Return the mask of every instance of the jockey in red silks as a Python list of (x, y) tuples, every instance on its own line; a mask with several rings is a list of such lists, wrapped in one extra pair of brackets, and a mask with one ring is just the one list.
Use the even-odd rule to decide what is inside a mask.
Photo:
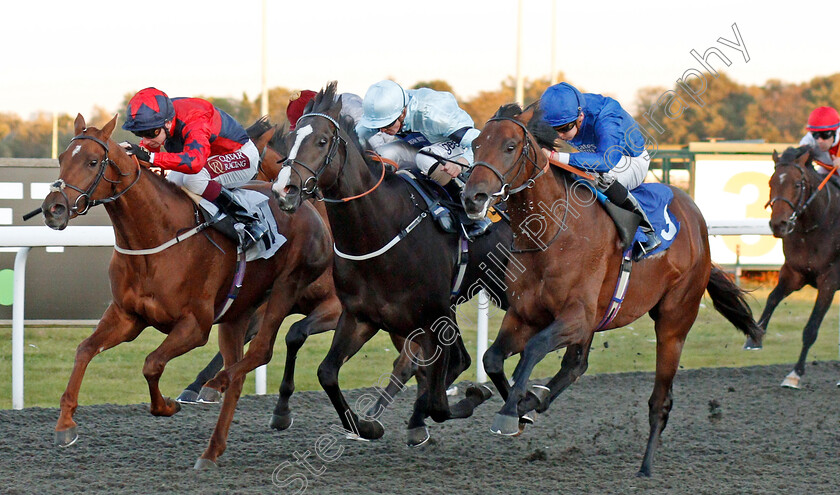
[(823, 106), (815, 109), (810, 114), (806, 128), (809, 132), (801, 139), (800, 145), (810, 145), (812, 149), (812, 156), (814, 161), (822, 166), (816, 170), (822, 174), (826, 174), (835, 167), (840, 167), (840, 157), (838, 157), (838, 148), (840, 148), (840, 137), (837, 132), (840, 127), (840, 114), (832, 107)]
[(242, 186), (256, 175), (259, 163), (259, 153), (243, 127), (227, 114), (205, 100), (197, 98), (170, 98), (160, 90), (150, 87), (140, 91), (129, 100), (126, 122), (121, 127), (141, 138), (140, 144), (124, 143), (127, 151), (142, 160), (169, 171), (166, 179), (212, 202), (238, 223), (244, 224), (242, 249), (247, 250), (266, 234), (267, 228), (238, 201), (228, 189)]

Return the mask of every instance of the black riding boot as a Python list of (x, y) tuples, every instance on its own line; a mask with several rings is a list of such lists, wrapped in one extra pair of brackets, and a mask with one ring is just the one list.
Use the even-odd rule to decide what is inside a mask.
[(636, 258), (636, 262), (640, 259), (657, 248), (662, 242), (649, 220), (645, 212), (641, 207), (638, 202), (626, 188), (615, 179), (610, 185), (604, 188), (600, 185), (597, 186), (605, 195), (608, 199), (616, 205), (626, 210), (637, 214), (641, 219), (639, 226), (646, 237), (645, 242), (641, 244), (642, 251)]
[(231, 217), (235, 222), (244, 224), (244, 228), (240, 235), (242, 251), (246, 251), (254, 245), (268, 232), (268, 228), (260, 222), (258, 216), (248, 213), (247, 209), (238, 202), (228, 189), (222, 188), (218, 197), (214, 202), (221, 210), (225, 214)]

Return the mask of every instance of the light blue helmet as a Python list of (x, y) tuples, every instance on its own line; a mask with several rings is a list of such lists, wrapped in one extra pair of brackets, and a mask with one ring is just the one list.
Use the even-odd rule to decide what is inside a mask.
[(408, 103), (408, 96), (401, 86), (395, 82), (390, 80), (384, 80), (374, 84), (370, 87), (365, 95), (363, 103), (363, 115), (360, 121), (362, 126), (372, 129), (379, 129), (389, 125), (395, 121), (400, 115)]
[(558, 127), (573, 121), (577, 119), (578, 115), (583, 111), (584, 101), (583, 95), (574, 87), (566, 82), (562, 82), (546, 89), (541, 98), (540, 103), (540, 107), (543, 112), (543, 119), (553, 127)]

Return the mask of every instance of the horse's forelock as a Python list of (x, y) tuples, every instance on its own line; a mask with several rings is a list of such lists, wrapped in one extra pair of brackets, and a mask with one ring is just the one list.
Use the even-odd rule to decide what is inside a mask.
[(257, 121), (246, 129), (246, 133), (252, 141), (255, 141), (267, 131), (272, 128), (273, 124), (271, 123), (268, 115), (263, 115), (265, 116), (260, 117)]
[(522, 108), (516, 103), (510, 103), (501, 106), (493, 116), (494, 119), (499, 118), (512, 118), (517, 116), (522, 113)]
[(332, 81), (327, 84), (326, 88), (322, 89), (307, 105), (305, 109), (306, 113), (314, 112), (328, 114), (337, 103), (336, 93), (337, 94), (337, 81)]
[(557, 131), (547, 122), (543, 119), (543, 112), (538, 103), (538, 102), (530, 104), (527, 110), (533, 108), (533, 114), (530, 120), (527, 124), (527, 127), (534, 136), (540, 146), (549, 149), (553, 148), (558, 135)]

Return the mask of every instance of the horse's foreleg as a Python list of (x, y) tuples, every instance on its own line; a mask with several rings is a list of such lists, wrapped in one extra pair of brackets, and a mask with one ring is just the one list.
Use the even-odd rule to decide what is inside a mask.
[(531, 327), (525, 325), (515, 314), (513, 310), (509, 310), (504, 316), (500, 330), (495, 340), (486, 351), (483, 357), (477, 357), (482, 359), (486, 373), (496, 387), (502, 399), (506, 402), (509, 396), (510, 385), (504, 370), (504, 361), (510, 356), (522, 352), (527, 341), (532, 336)]
[(804, 375), (806, 358), (810, 348), (816, 340), (821, 323), (832, 302), (834, 294), (837, 289), (833, 281), (827, 282), (820, 280), (816, 301), (809, 318), (804, 328), (802, 338), (802, 349), (798, 360), (794, 368), (794, 372), (798, 375), (797, 379)]
[(210, 330), (209, 321), (205, 329), (199, 324), (194, 315), (190, 313), (177, 322), (160, 346), (148, 355), (143, 366), (143, 372), (149, 388), (151, 401), (150, 412), (156, 416), (170, 416), (180, 411), (180, 405), (171, 399), (163, 397), (159, 389), (159, 380), (167, 363), (171, 360), (197, 347), (204, 345), (208, 339)]
[(214, 389), (221, 393), (225, 392), (230, 383), (241, 378), (258, 367), (270, 362), (273, 352), (274, 343), (281, 324), (292, 308), (298, 292), (294, 288), (280, 289), (275, 287), (266, 308), (259, 330), (250, 343), (248, 350), (240, 360), (218, 373), (213, 379), (206, 383), (205, 387)]
[(366, 439), (378, 439), (384, 434), (384, 427), (376, 420), (371, 421), (360, 419), (356, 413), (349, 407), (341, 391), (338, 381), (338, 374), (341, 366), (351, 358), (368, 341), (374, 336), (378, 329), (366, 322), (358, 322), (354, 316), (345, 311), (340, 318), (328, 353), (318, 368), (317, 376), (321, 385), (329, 397), (338, 414), (342, 424), (347, 433)]
[[(195, 464), (194, 469), (202, 469), (214, 467), (217, 459), (226, 449), (226, 442), (235, 411), (242, 389), (244, 381), (244, 375), (240, 378), (233, 380), (225, 393), (218, 420), (207, 448)], [(224, 357), (225, 367), (229, 367), (242, 359), (246, 333), (241, 326), (246, 322), (233, 322), (219, 325), (219, 343), (220, 351)]]
[(521, 400), (525, 397), (528, 381), (535, 365), (544, 358), (547, 354), (555, 349), (572, 344), (570, 329), (561, 320), (557, 320), (550, 325), (529, 339), (524, 348), (519, 362), (513, 374), (514, 385), (510, 388), (509, 395), (504, 405), (495, 418), (491, 431), (504, 435), (517, 435), (520, 431), (520, 417), (518, 413), (518, 406)]
[[(181, 403), (195, 403), (200, 395), (202, 395), (202, 401), (213, 402), (219, 402), (215, 397), (217, 393), (214, 389), (212, 394), (207, 391), (203, 394), (201, 394), (203, 386), (223, 369), (224, 363), (224, 359), (221, 352), (218, 352), (210, 362), (197, 376), (194, 382), (189, 385), (185, 389), (176, 400)], [(265, 304), (254, 313), (250, 320), (244, 343), (248, 343), (256, 334), (261, 323), (264, 312)]]
[[(788, 267), (788, 265), (783, 265), (780, 271), (778, 283), (768, 296), (765, 306), (757, 323), (766, 332), (770, 319), (774, 311), (781, 301), (793, 292), (803, 288), (805, 281), (801, 274)], [(744, 345), (744, 349), (760, 349), (761, 346), (748, 337)]]
[(133, 315), (128, 315), (112, 303), (106, 310), (93, 333), (81, 342), (77, 348), (74, 366), (66, 389), (60, 400), (60, 415), (55, 428), (55, 443), (60, 446), (67, 446), (75, 442), (77, 438), (77, 426), (73, 418), (74, 413), (78, 405), (78, 395), (87, 365), (94, 356), (123, 342), (132, 340), (137, 337), (145, 327), (145, 322), (141, 321)]
[(555, 399), (570, 385), (575, 382), (584, 374), (588, 367), (588, 359), (594, 332), (586, 343), (580, 344), (574, 344), (567, 347), (559, 371), (542, 389), (546, 396), (529, 391), (517, 407), (520, 417), (534, 409), (539, 413), (544, 412)]
[(284, 430), (290, 427), (292, 423), (292, 417), (288, 404), (289, 400), (295, 389), (294, 380), (294, 374), (297, 354), (309, 336), (335, 329), (339, 317), (341, 313), (341, 306), (337, 299), (333, 298), (320, 305), (305, 318), (297, 322), (291, 326), (285, 337), (286, 349), (286, 358), (283, 377), (279, 390), (279, 397), (273, 412), (270, 427), (279, 430)]

